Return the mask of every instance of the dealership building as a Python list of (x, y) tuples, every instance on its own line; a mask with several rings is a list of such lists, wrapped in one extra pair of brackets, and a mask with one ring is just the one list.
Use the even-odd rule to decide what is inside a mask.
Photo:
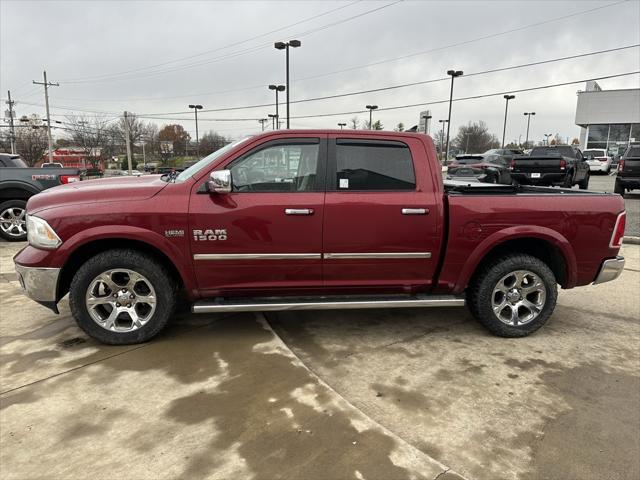
[(622, 154), (631, 143), (640, 143), (640, 88), (634, 89), (603, 90), (594, 80), (586, 83), (586, 91), (578, 91), (578, 96), (575, 123), (581, 127), (580, 144), (583, 150), (594, 148), (606, 149), (610, 155)]

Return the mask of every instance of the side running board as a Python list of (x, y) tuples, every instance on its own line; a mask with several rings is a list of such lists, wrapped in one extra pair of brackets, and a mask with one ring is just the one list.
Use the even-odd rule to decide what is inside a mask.
[(465, 300), (463, 296), (445, 295), (393, 295), (391, 296), (329, 296), (307, 297), (274, 297), (252, 298), (220, 298), (198, 301), (192, 305), (192, 313), (198, 313), (269, 311), (302, 310), (355, 309), (388, 308), (441, 307), (465, 306)]

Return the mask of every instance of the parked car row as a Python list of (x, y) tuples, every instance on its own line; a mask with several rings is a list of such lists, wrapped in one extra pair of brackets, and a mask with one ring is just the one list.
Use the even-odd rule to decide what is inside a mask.
[[(485, 183), (516, 184), (540, 186), (558, 186), (569, 189), (578, 184), (580, 189), (588, 189), (591, 172), (611, 173), (615, 160), (602, 149), (589, 149), (582, 153), (578, 147), (567, 145), (536, 146), (527, 154), (515, 149), (493, 149), (481, 154), (465, 154), (459, 155), (448, 163), (447, 178), (452, 180), (477, 181)], [(623, 194), (627, 191), (640, 188), (640, 146), (633, 145), (629, 147), (618, 163), (615, 193)]]

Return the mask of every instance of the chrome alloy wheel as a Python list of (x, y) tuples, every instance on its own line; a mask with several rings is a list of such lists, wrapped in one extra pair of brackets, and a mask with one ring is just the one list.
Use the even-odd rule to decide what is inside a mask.
[(8, 207), (0, 213), (0, 228), (9, 236), (18, 238), (26, 235), (26, 217), (25, 219), (26, 210), (18, 207)]
[(528, 270), (517, 270), (506, 275), (499, 280), (492, 293), (492, 309), (497, 318), (502, 322), (511, 326), (524, 325), (534, 320), (540, 313), (544, 307), (546, 300), (546, 289), (544, 283), (538, 275)]
[(125, 269), (113, 269), (104, 272), (93, 279), (88, 287), (85, 298), (85, 305), (90, 316), (98, 325), (107, 330), (117, 332), (129, 332), (137, 330), (145, 325), (152, 317), (156, 309), (157, 299), (154, 287), (148, 279), (133, 270)]

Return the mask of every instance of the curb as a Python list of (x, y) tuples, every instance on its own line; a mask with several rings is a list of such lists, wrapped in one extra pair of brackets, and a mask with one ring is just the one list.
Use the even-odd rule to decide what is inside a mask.
[(631, 244), (640, 245), (640, 236), (624, 236), (623, 239), (623, 243), (626, 244)]
[(338, 399), (351, 408), (360, 415), (365, 418), (387, 435), (416, 454), (416, 456), (441, 469), (441, 470), (434, 479), (435, 480), (446, 474), (452, 475), (461, 480), (471, 480), (455, 471), (450, 467), (435, 459), (372, 418), (366, 414), (344, 397), (318, 375), (315, 371), (305, 364), (302, 360), (285, 342), (271, 325), (263, 312), (256, 312), (255, 317), (259, 324), (273, 335), (277, 342), (281, 345), (284, 350), (297, 364), (303, 368), (322, 386), (334, 394)]

